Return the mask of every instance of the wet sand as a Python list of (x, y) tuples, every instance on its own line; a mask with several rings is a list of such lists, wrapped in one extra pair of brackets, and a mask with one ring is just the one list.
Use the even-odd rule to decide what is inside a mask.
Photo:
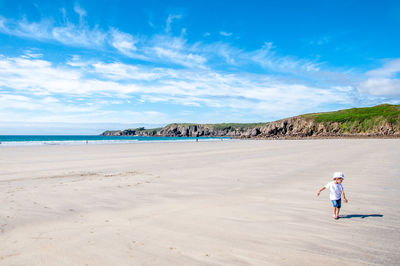
[[(0, 147), (0, 265), (322, 265), (354, 265), (373, 264), (396, 265), (400, 259), (400, 139), (327, 139), (323, 140), (273, 140), (101, 145), (9, 147)], [(318, 199), (316, 195), (317, 189), (329, 182), (334, 171), (343, 171), (346, 177), (343, 183), (349, 203), (343, 205), (340, 220), (332, 220), (328, 192), (324, 191)]]

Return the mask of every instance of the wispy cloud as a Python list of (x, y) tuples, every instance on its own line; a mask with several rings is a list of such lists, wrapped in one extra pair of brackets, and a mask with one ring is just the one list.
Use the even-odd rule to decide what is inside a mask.
[(76, 2), (74, 6), (74, 10), (79, 16), (79, 21), (81, 26), (84, 22), (84, 17), (87, 15), (86, 10), (85, 10), (80, 6), (79, 6)]
[(280, 56), (276, 54), (273, 50), (273, 44), (270, 42), (266, 42), (262, 48), (251, 52), (245, 53), (246, 58), (249, 58), (253, 61), (268, 69), (273, 70), (280, 72), (290, 72), (294, 73), (307, 72), (314, 72), (320, 70), (320, 63), (316, 61), (312, 61), (303, 59), (297, 59), (293, 57), (289, 56)]
[(145, 81), (156, 80), (162, 77), (167, 75), (165, 69), (151, 68), (146, 69), (143, 67), (141, 67), (119, 63), (110, 63), (108, 64), (100, 62), (92, 64), (92, 72), (112, 80), (138, 80)]
[(332, 36), (326, 35), (322, 36), (321, 36), (317, 38), (315, 38), (310, 41), (309, 40), (309, 44), (314, 45), (324, 45), (330, 43), (332, 40)]
[(121, 32), (115, 28), (111, 28), (110, 33), (111, 36), (110, 43), (112, 46), (125, 55), (132, 57), (134, 56), (134, 53), (137, 49), (135, 45), (138, 41), (131, 35), (126, 33)]
[(171, 31), (171, 27), (174, 20), (177, 20), (182, 18), (182, 15), (180, 14), (169, 14), (167, 18), (166, 23), (165, 32), (168, 33)]
[(0, 32), (7, 34), (25, 38), (35, 39), (41, 41), (55, 41), (66, 45), (84, 47), (92, 47), (96, 48), (103, 46), (108, 34), (100, 30), (97, 27), (91, 28), (85, 25), (77, 25), (70, 23), (60, 26), (55, 26), (51, 20), (42, 20), (38, 22), (30, 22), (25, 19), (17, 21), (10, 19), (0, 18)]
[(43, 57), (43, 54), (34, 49), (28, 49), (24, 51), (24, 55), (23, 55), (20, 57), (27, 58), (39, 58)]
[(400, 73), (400, 59), (393, 59), (387, 61), (382, 67), (366, 72), (367, 79), (365, 81), (361, 82), (358, 88), (360, 92), (365, 93), (372, 95), (379, 96), (384, 96), (388, 97), (393, 96), (400, 96), (400, 79), (396, 78), (396, 74)]
[(400, 72), (400, 57), (399, 59), (395, 59), (389, 60), (380, 68), (368, 71), (366, 74), (367, 76), (376, 77), (388, 78), (392, 77), (396, 74)]
[(230, 32), (220, 31), (219, 34), (223, 36), (228, 37), (232, 35), (232, 33)]
[(379, 96), (396, 96), (400, 95), (400, 80), (398, 79), (376, 78), (370, 78), (360, 84), (359, 88), (361, 92)]

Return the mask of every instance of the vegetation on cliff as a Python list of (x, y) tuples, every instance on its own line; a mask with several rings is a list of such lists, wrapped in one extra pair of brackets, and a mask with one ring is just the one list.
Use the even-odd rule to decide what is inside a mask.
[(376, 130), (376, 128), (388, 123), (393, 127), (399, 129), (400, 127), (400, 105), (395, 105), (383, 104), (372, 107), (347, 109), (331, 112), (315, 113), (302, 115), (301, 117), (308, 119), (312, 119), (316, 122), (326, 124), (338, 122), (340, 126), (345, 132), (372, 132)]

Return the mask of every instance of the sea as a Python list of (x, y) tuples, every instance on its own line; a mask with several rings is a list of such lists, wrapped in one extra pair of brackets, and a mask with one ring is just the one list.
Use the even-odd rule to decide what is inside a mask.
[(78, 145), (101, 144), (118, 144), (135, 143), (158, 142), (174, 142), (217, 141), (221, 141), (232, 140), (232, 138), (226, 137), (177, 137), (158, 137), (136, 136), (112, 136), (90, 135), (0, 135), (0, 146), (21, 146), (44, 145)]

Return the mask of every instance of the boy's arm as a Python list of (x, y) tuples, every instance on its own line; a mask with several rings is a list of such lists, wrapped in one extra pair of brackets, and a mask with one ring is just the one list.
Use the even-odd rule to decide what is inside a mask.
[(325, 190), (327, 188), (325, 186), (323, 187), (317, 192), (317, 196), (319, 196), (321, 191)]
[(343, 190), (342, 189), (342, 193), (341, 191), (343, 199), (346, 204), (348, 201)]

